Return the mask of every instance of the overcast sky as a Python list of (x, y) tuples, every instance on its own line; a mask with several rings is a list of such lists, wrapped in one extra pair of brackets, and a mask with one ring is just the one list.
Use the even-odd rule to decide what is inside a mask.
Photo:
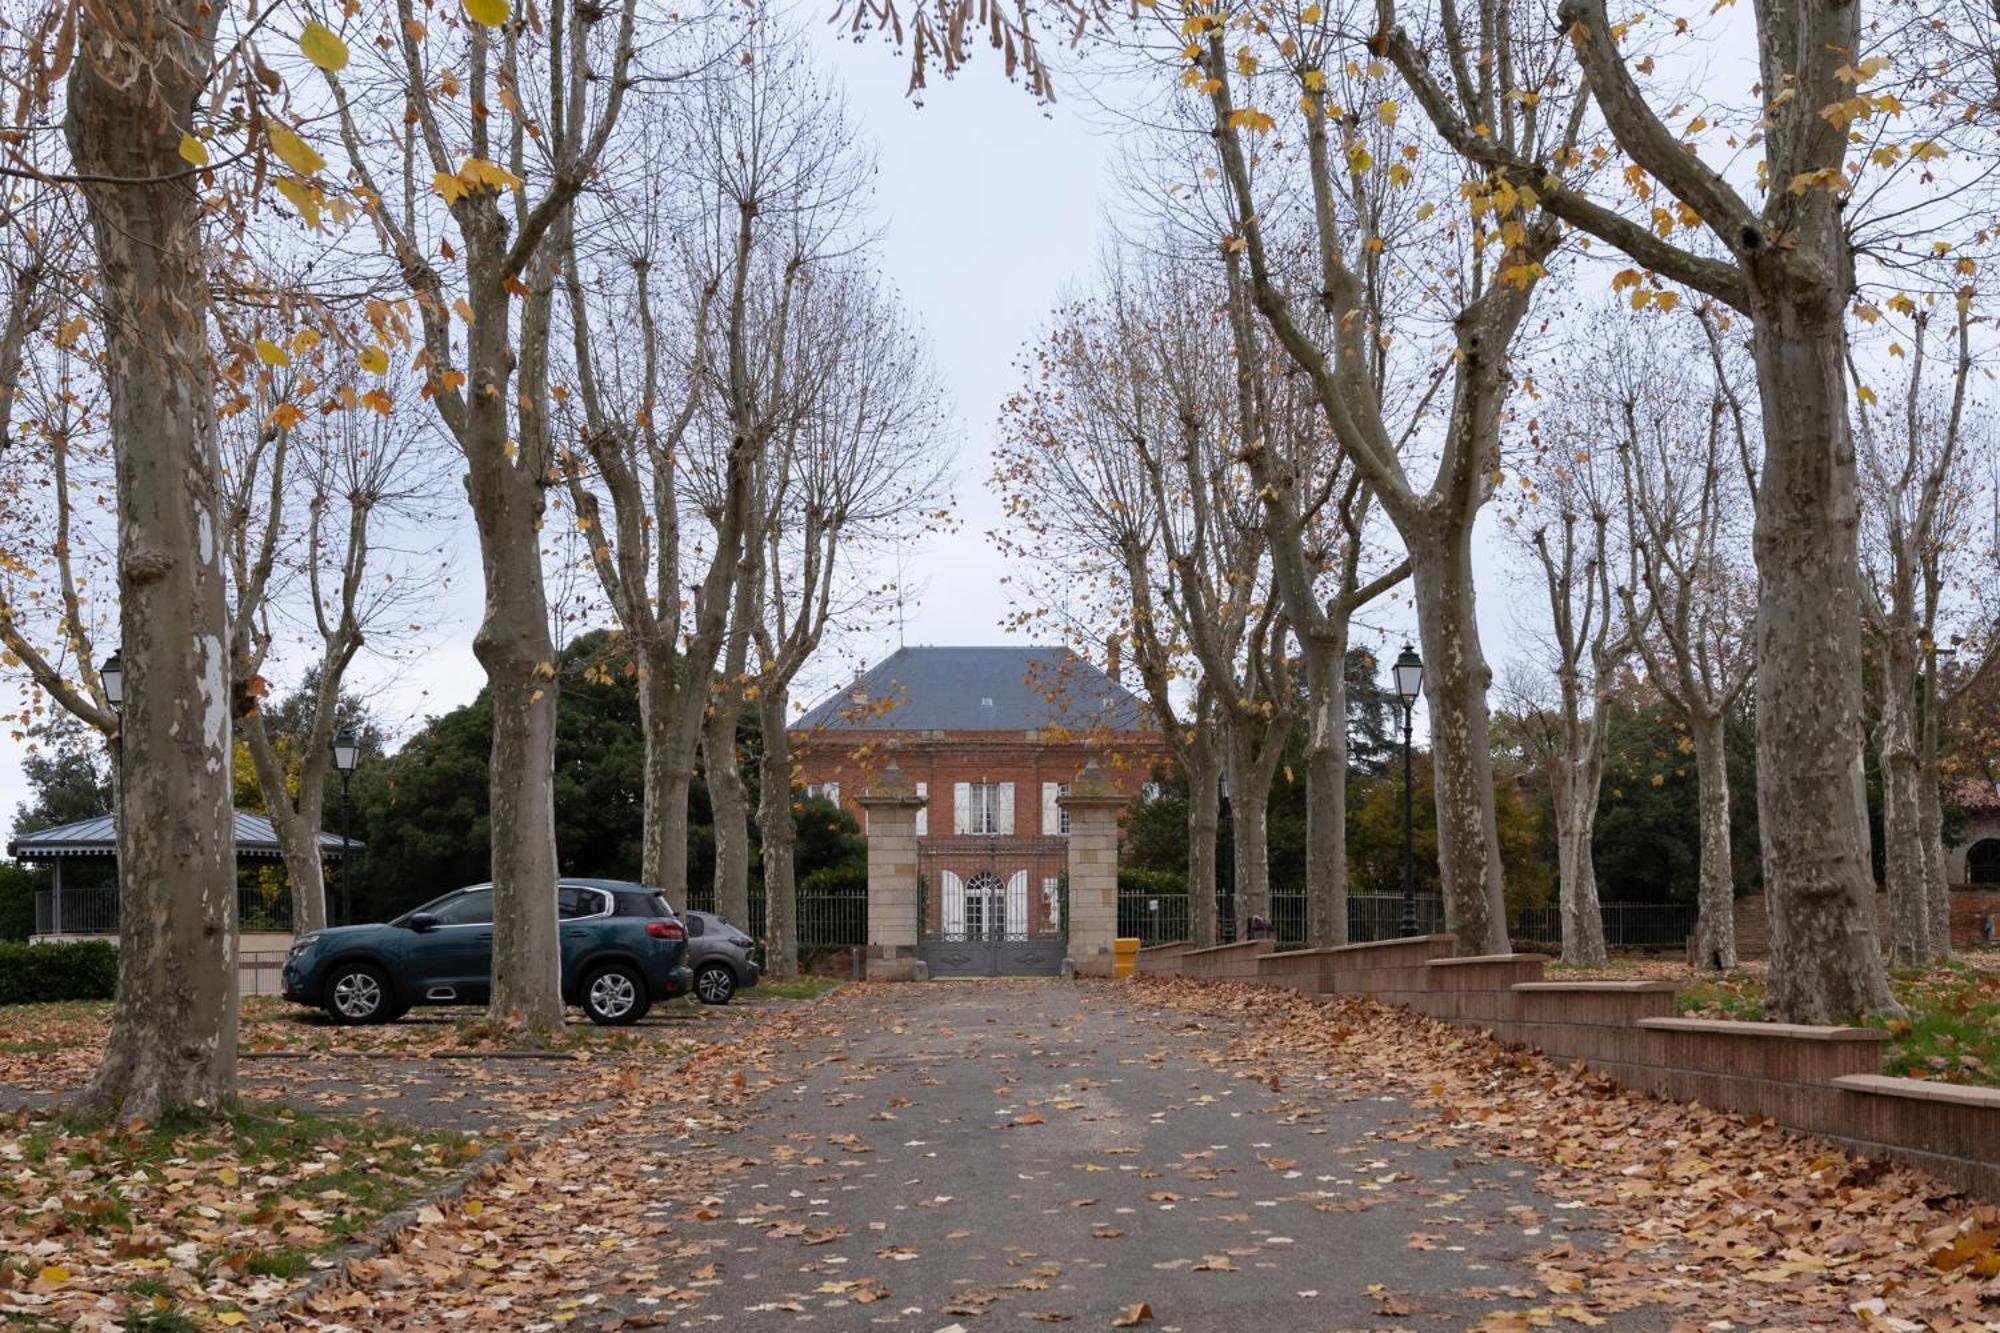
[[(853, 634), (800, 685), (796, 705), (809, 704), (859, 659), (875, 659), (898, 644), (979, 644), (1005, 641), (1003, 570), (985, 535), (1002, 519), (986, 484), (998, 406), (1019, 381), (1015, 360), (1057, 301), (1091, 275), (1115, 198), (1113, 169), (1121, 128), (1079, 94), (1048, 110), (1005, 81), (986, 53), (960, 79), (935, 84), (920, 107), (904, 96), (904, 60), (880, 41), (852, 43), (819, 23), (813, 35), (880, 160), (875, 204), (882, 227), (880, 266), (928, 334), (959, 425), (955, 436), (939, 443), (956, 454), (959, 528), (903, 555), (911, 597), (901, 630), (893, 620)], [(423, 649), (407, 662), (359, 662), (358, 687), (399, 733), (475, 697), (483, 678), (469, 646), (479, 616), (477, 577), (459, 577), (429, 621)], [(1490, 661), (1501, 670), (1516, 616), (1482, 579), (1481, 617)], [(0, 822), (9, 827), (25, 791), (18, 746), (0, 744)], [(1384, 604), (1364, 617), (1381, 632), (1356, 636), (1379, 647), (1407, 632), (1407, 607)], [(470, 526), (460, 521), (461, 571), (477, 570)], [(297, 664), (273, 664), (281, 688), (296, 678)]]

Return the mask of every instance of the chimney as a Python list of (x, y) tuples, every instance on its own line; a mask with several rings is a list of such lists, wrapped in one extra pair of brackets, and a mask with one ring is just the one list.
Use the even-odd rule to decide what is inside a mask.
[(1115, 633), (1108, 637), (1106, 648), (1106, 673), (1113, 683), (1122, 685), (1122, 635)]

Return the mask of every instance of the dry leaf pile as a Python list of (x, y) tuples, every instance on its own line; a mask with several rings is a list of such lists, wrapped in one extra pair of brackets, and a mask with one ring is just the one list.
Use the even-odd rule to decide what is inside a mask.
[(1614, 1232), (1604, 1247), (1584, 1250), (1564, 1240), (1534, 1257), (1544, 1289), (1531, 1304), (1491, 1316), (1481, 1328), (1495, 1330), (1595, 1324), (1605, 1311), (1657, 1306), (1677, 1317), (1676, 1329), (1840, 1323), (1904, 1330), (2000, 1330), (2000, 1207), (1968, 1201), (1925, 1174), (1859, 1158), (1770, 1124), (1628, 1093), (1587, 1070), (1504, 1048), (1481, 1034), (1361, 999), (1316, 1001), (1281, 990), (1149, 978), (1129, 990), (1161, 1025), (1178, 1030), (1205, 1019), (1230, 1038), (1208, 1057), (1273, 1091), (1266, 1114), (1289, 1114), (1298, 1104), (1280, 1089), (1336, 1076), (1404, 1091), (1423, 1115), (1405, 1131), (1441, 1148), (1472, 1147), (1537, 1163), (1538, 1186)]

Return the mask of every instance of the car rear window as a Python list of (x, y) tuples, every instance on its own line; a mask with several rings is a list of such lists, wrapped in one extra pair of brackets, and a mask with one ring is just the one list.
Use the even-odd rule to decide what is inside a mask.
[(663, 894), (652, 894), (650, 898), (650, 905), (658, 916), (671, 917), (676, 915)]

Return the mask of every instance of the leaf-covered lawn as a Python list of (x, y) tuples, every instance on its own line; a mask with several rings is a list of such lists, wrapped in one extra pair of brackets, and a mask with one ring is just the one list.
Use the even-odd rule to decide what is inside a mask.
[(760, 979), (756, 987), (740, 994), (739, 999), (777, 998), (788, 999), (810, 999), (825, 994), (843, 984), (839, 979), (805, 975), (789, 978), (774, 978), (767, 975)]
[[(1884, 1074), (1972, 1085), (2000, 1086), (2000, 952), (1983, 949), (1928, 969), (1902, 969), (1892, 972), (1892, 988), (1909, 1013), (1907, 1019), (1873, 1016), (1855, 1020), (1886, 1030), (1892, 1039), (1884, 1044)], [(1676, 998), (1678, 1011), (1690, 1017), (1753, 1021), (1764, 1018), (1767, 970), (1761, 962), (1722, 974), (1699, 972), (1681, 963), (1621, 958), (1598, 970), (1552, 965), (1550, 976), (1578, 979), (1645, 976), (1672, 979), (1681, 985)]]
[(21, 1112), (0, 1122), (0, 1322), (22, 1328), (167, 1330), (237, 1325), (303, 1280), (328, 1253), (350, 1242), (386, 1214), (462, 1172), (483, 1145), (473, 1137), (313, 1116), (283, 1106), (244, 1104), (218, 1118), (178, 1120), (148, 1130)]

